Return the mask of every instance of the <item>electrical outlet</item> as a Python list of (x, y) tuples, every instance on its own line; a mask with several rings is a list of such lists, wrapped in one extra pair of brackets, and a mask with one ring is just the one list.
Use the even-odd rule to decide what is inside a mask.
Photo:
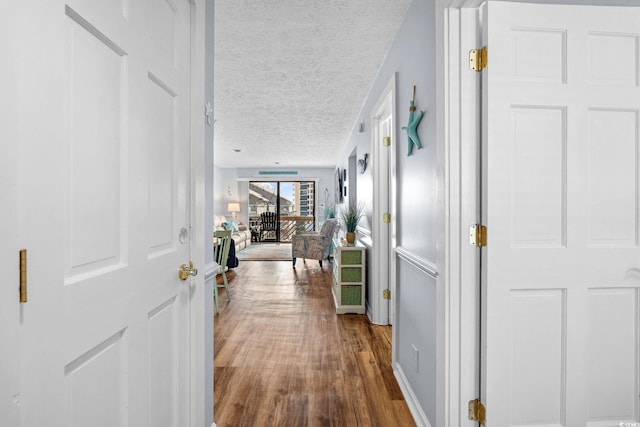
[(416, 346), (412, 344), (411, 346), (412, 350), (412, 356), (411, 361), (413, 370), (417, 373), (419, 372), (419, 352)]

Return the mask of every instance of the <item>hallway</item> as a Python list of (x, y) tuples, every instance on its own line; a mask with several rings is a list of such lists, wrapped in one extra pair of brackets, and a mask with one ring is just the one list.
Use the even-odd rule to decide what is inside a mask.
[(391, 363), (391, 327), (371, 325), (365, 315), (335, 315), (331, 292), (331, 268), (320, 269), (317, 262), (309, 260), (293, 269), (290, 262), (242, 262), (238, 268), (229, 273), (232, 301), (227, 304), (225, 292), (221, 289), (221, 310), (215, 319), (214, 404), (214, 418), (217, 426), (411, 426), (415, 425), (392, 372)]

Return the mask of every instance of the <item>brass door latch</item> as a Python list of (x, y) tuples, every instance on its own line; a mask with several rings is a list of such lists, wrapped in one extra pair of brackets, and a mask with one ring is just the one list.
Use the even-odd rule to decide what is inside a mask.
[(182, 264), (179, 269), (178, 273), (180, 280), (184, 281), (190, 276), (195, 276), (198, 274), (198, 270), (194, 268), (193, 269), (193, 264), (190, 260), (189, 265), (185, 264)]

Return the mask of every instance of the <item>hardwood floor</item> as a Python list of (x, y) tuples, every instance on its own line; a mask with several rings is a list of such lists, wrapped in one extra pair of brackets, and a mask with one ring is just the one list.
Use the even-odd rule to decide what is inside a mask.
[(316, 261), (299, 262), (294, 270), (290, 261), (246, 261), (228, 275), (232, 300), (227, 304), (224, 289), (220, 289), (220, 313), (215, 317), (214, 416), (217, 426), (416, 426), (393, 375), (391, 365), (391, 327), (371, 325), (365, 315), (336, 315), (331, 294), (331, 265), (325, 262), (322, 270)]

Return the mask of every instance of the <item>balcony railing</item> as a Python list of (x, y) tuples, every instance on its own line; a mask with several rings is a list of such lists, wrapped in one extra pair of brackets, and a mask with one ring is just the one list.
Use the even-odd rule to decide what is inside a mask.
[[(293, 234), (314, 230), (315, 218), (308, 216), (280, 216), (279, 229), (280, 227), (280, 242), (291, 242)], [(250, 217), (250, 225), (253, 230), (259, 231), (260, 227), (260, 216)], [(276, 240), (275, 232), (266, 232), (263, 236), (263, 240)]]

